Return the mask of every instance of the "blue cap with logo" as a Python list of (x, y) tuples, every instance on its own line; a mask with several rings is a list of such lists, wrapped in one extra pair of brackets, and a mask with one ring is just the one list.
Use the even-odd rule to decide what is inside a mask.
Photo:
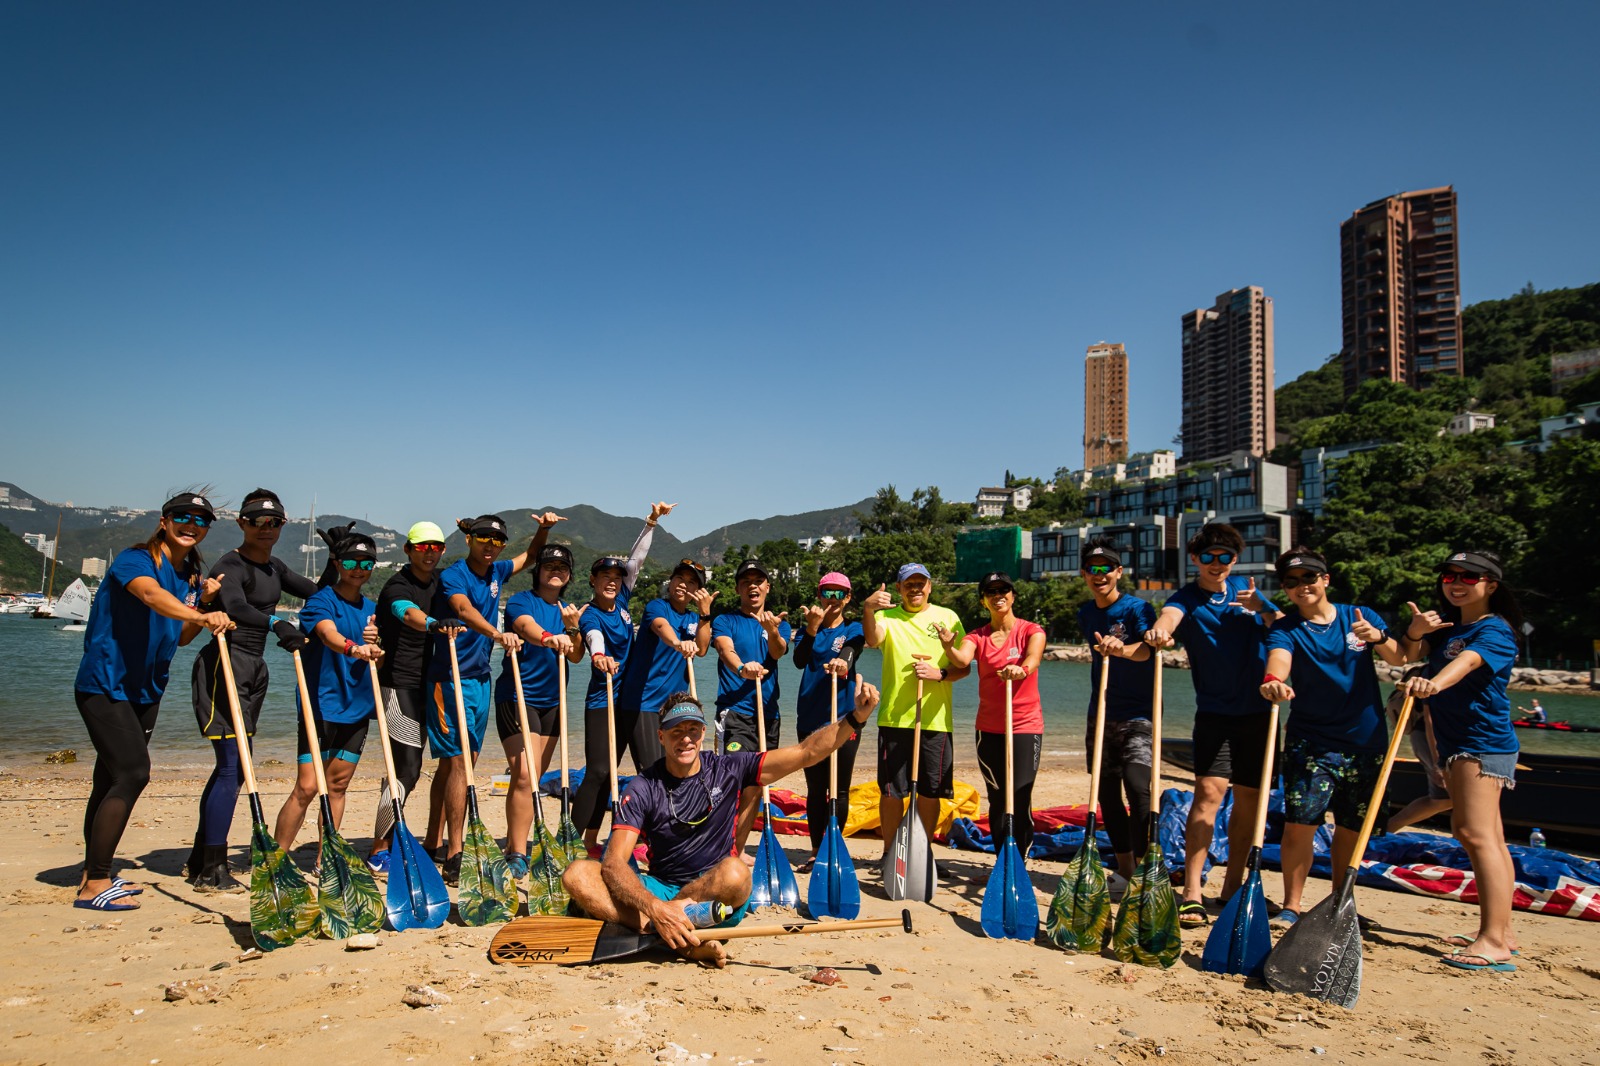
[(921, 576), (931, 581), (931, 575), (927, 568), (919, 563), (909, 563), (900, 567), (897, 574), (897, 583), (904, 582), (914, 576)]

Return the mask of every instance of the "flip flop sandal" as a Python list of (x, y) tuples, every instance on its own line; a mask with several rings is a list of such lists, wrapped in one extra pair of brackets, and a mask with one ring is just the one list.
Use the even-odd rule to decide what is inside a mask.
[(1291, 909), (1284, 908), (1271, 918), (1269, 925), (1281, 928), (1286, 928), (1293, 925), (1300, 917), (1299, 913)]
[(114, 911), (121, 912), (139, 909), (136, 905), (128, 904), (117, 904), (115, 901), (129, 896), (133, 894), (122, 888), (113, 887), (104, 891), (91, 899), (77, 899), (72, 903), (75, 908), (103, 911)]
[[(1456, 934), (1440, 938), (1442, 942), (1451, 946), (1461, 948), (1469, 946), (1475, 941), (1475, 937), (1462, 934)], [(1511, 948), (1511, 955), (1520, 957), (1520, 950), (1515, 948)]]
[(1195, 901), (1187, 901), (1178, 906), (1178, 919), (1181, 926), (1194, 928), (1207, 925), (1210, 921), (1210, 917), (1203, 904)]
[(128, 895), (133, 896), (141, 895), (145, 889), (128, 880), (118, 877), (112, 879), (112, 887), (124, 890)]
[(1517, 966), (1513, 963), (1496, 961), (1482, 955), (1453, 953), (1442, 958), (1445, 964), (1458, 969), (1473, 971), (1516, 972)]

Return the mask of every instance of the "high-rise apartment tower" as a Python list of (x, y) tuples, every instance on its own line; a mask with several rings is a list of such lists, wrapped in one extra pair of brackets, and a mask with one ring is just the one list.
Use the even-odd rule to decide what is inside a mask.
[(1198, 309), (1182, 316), (1182, 455), (1185, 462), (1223, 458), (1240, 451), (1263, 457), (1275, 444), (1273, 304), (1260, 287), (1252, 286), (1221, 293), (1211, 309)]
[(1085, 363), (1085, 406), (1084, 469), (1091, 469), (1102, 464), (1118, 462), (1126, 457), (1128, 404), (1127, 357), (1124, 345), (1101, 342), (1087, 348)]
[(1352, 214), (1340, 227), (1343, 347), (1341, 353), (1345, 391), (1351, 393), (1366, 379), (1381, 378), (1421, 388), (1430, 374), (1463, 374), (1459, 300), (1458, 212), (1455, 190), (1449, 186), (1399, 194), (1372, 202)]

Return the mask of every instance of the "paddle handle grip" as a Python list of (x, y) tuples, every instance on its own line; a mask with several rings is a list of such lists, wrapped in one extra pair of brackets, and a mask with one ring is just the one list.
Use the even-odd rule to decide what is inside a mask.
[(1401, 742), (1406, 734), (1408, 721), (1413, 703), (1413, 697), (1408, 694), (1398, 715), (1366, 815), (1352, 853), (1350, 871), (1358, 871), (1369, 840), (1374, 828), (1390, 774)]
[(700, 940), (725, 940), (760, 937), (821, 934), (898, 927), (907, 932), (912, 932), (912, 924), (909, 910), (903, 910), (898, 918), (864, 919), (828, 922), (811, 922), (777, 925), (742, 927), (722, 929), (696, 930)]

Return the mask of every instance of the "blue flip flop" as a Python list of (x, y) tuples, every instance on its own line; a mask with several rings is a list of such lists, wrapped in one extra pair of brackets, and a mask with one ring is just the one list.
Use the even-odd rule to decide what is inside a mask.
[[(1515, 964), (1508, 961), (1498, 962), (1482, 955), (1472, 954), (1451, 953), (1441, 959), (1445, 964), (1459, 969), (1472, 971), (1516, 972), (1517, 968)], [(1481, 960), (1475, 962), (1470, 960)]]
[(76, 908), (103, 911), (130, 911), (139, 909), (136, 905), (126, 904), (118, 904), (114, 901), (133, 895), (129, 891), (115, 886), (106, 890), (89, 900), (81, 899), (75, 899), (72, 905)]
[[(1441, 938), (1444, 942), (1458, 948), (1463, 948), (1469, 946), (1476, 941), (1476, 937), (1463, 934), (1457, 934)], [(1520, 950), (1515, 948), (1511, 948), (1511, 955), (1520, 957)]]
[(122, 889), (127, 895), (134, 896), (143, 894), (144, 889), (133, 882), (117, 877), (112, 879), (112, 884), (113, 888)]

